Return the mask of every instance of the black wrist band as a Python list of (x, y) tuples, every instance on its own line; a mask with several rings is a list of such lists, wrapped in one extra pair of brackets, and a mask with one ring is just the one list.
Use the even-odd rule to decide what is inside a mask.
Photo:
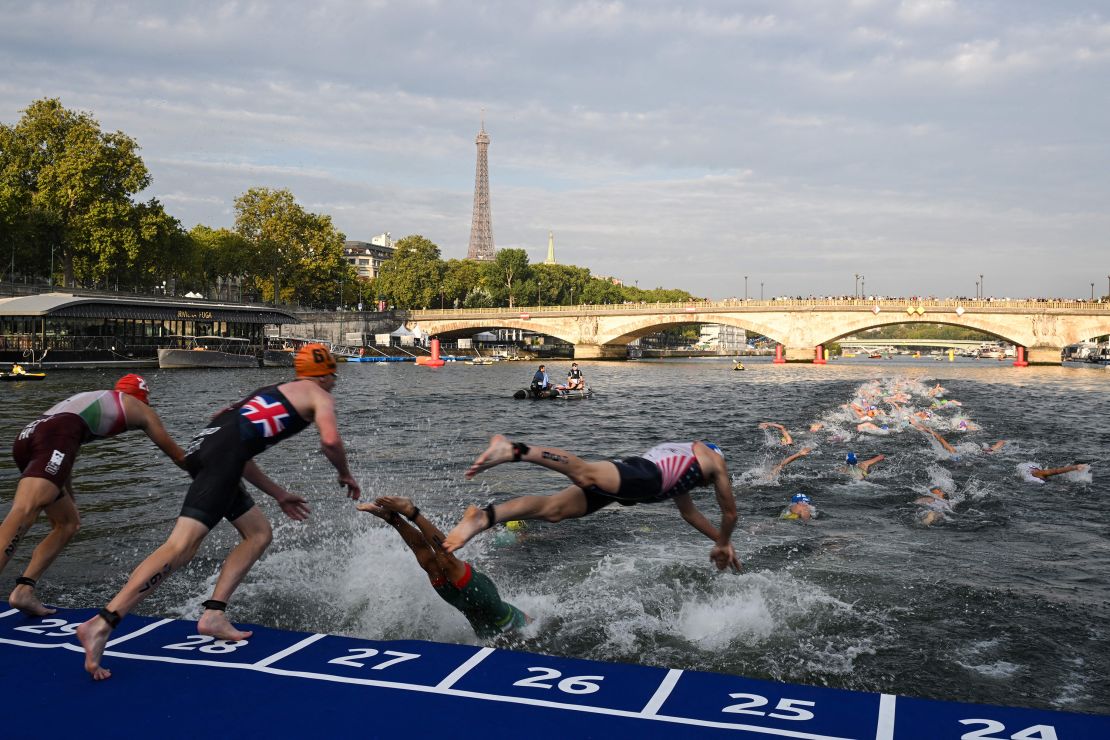
[(216, 600), (207, 600), (201, 604), (203, 608), (212, 610), (225, 611), (227, 606), (226, 602)]
[(519, 442), (512, 442), (513, 454), (513, 461), (520, 461), (524, 455), (528, 453), (530, 449), (526, 444)]
[(33, 589), (36, 585), (36, 580), (23, 576), (15, 578), (15, 583), (18, 585), (23, 585), (31, 587)]
[(421, 512), (418, 506), (413, 505), (413, 511), (411, 515), (405, 515), (408, 520), (415, 523), (416, 518), (420, 515)]
[(490, 503), (483, 510), (486, 514), (487, 520), (486, 529), (490, 529), (496, 525), (496, 518), (494, 508), (494, 504)]

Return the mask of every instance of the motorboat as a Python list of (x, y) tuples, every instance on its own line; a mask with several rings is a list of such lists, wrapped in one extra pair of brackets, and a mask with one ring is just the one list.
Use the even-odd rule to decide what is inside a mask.
[(589, 386), (579, 389), (568, 389), (557, 386), (544, 389), (527, 388), (515, 391), (513, 397), (518, 400), (525, 399), (548, 399), (579, 400), (589, 398), (593, 396), (593, 391)]
[(165, 369), (190, 368), (255, 368), (260, 365), (256, 350), (248, 339), (218, 336), (172, 337), (180, 346), (158, 348), (158, 367)]

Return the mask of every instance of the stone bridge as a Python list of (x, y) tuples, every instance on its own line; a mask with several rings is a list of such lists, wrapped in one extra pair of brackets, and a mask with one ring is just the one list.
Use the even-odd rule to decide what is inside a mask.
[(573, 345), (576, 359), (624, 359), (630, 341), (675, 325), (697, 323), (733, 325), (774, 340), (784, 347), (786, 361), (809, 362), (822, 358), (823, 345), (866, 330), (896, 324), (931, 323), (957, 326), (977, 330), (1025, 349), (1031, 364), (1059, 364), (1063, 346), (1110, 333), (1110, 302), (1027, 300), (898, 299), (871, 300), (857, 299), (768, 300), (742, 300), (711, 302), (430, 310), (408, 311), (406, 324), (443, 339), (471, 336), (479, 332), (503, 328), (521, 329), (558, 338)]

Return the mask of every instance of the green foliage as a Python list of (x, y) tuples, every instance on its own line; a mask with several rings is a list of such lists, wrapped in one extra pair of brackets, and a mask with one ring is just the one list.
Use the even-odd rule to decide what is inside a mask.
[(253, 287), (265, 300), (277, 303), (292, 302), (316, 308), (339, 303), (341, 285), (356, 286), (357, 272), (343, 257), (344, 235), (335, 229), (329, 216), (313, 214), (304, 210), (288, 189), (252, 188), (236, 199), (236, 233), (249, 245), (248, 264), (254, 267)]
[(522, 293), (522, 284), (526, 284), (531, 276), (528, 257), (526, 251), (522, 249), (500, 249), (493, 261), (485, 263), (485, 269), (492, 295), (496, 301), (500, 304), (502, 300), (507, 300), (507, 305), (511, 308), (523, 301), (518, 300), (518, 295)]
[(14, 126), (0, 125), (0, 218), (22, 238), (33, 237), (35, 258), (27, 261), (38, 268), (53, 249), (56, 264), (61, 264), (65, 284), (100, 282), (119, 272), (135, 268), (134, 258), (141, 252), (144, 237), (139, 228), (142, 218), (131, 198), (150, 184), (150, 175), (138, 153), (138, 143), (121, 132), (105, 133), (88, 113), (66, 110), (56, 98), (34, 101)]
[(912, 323), (890, 325), (863, 332), (862, 335), (869, 339), (938, 339), (991, 341), (993, 336), (980, 331), (952, 325), (916, 322)]
[(424, 308), (439, 307), (441, 292), (444, 288), (445, 265), (440, 259), (440, 251), (437, 245), (420, 235), (409, 235), (397, 241), (393, 258), (383, 263), (375, 282), (375, 291), (392, 305), (407, 308)]

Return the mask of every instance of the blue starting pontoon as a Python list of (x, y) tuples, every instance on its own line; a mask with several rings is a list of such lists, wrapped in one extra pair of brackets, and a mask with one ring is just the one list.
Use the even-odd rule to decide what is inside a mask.
[(827, 740), (1102, 740), (1110, 737), (1110, 717), (937, 701), (771, 682), (719, 674), (554, 657), (479, 646), (415, 641), (380, 641), (252, 627), (254, 635), (247, 641), (224, 641), (196, 634), (194, 622), (128, 616), (113, 633), (101, 663), (114, 672), (109, 680), (95, 683), (82, 669), (83, 655), (74, 630), (96, 610), (62, 610), (49, 618), (28, 618), (0, 603), (0, 691), (7, 709), (0, 721), (0, 737), (13, 739), (59, 737), (154, 738), (463, 738), (530, 740), (545, 738), (698, 738)]

